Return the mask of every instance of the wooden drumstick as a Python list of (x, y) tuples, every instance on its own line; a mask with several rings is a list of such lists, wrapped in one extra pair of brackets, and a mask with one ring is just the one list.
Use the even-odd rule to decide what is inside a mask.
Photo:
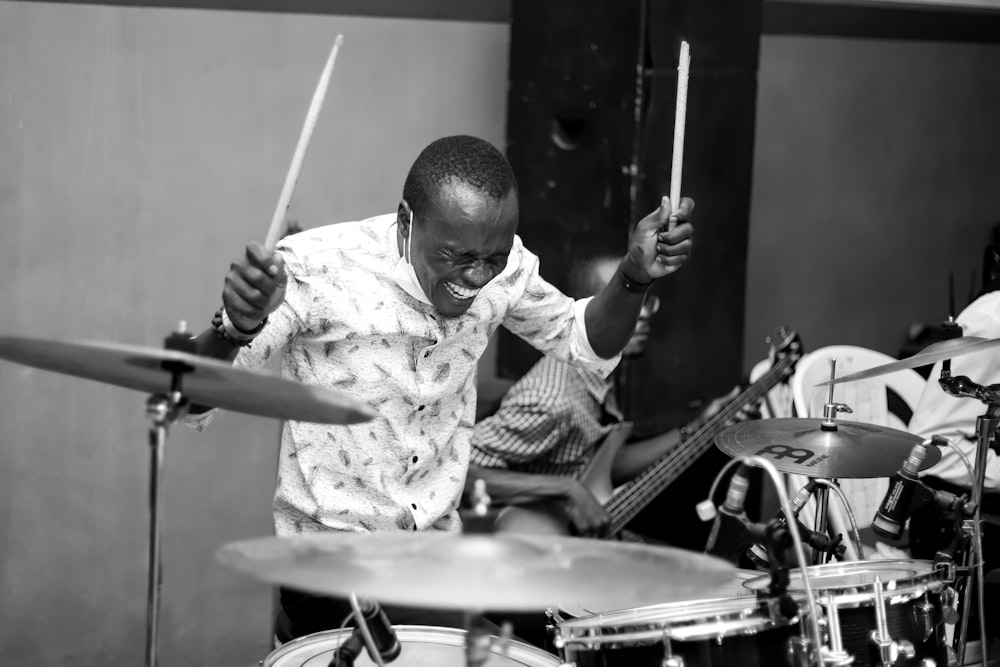
[[(677, 210), (680, 204), (681, 180), (686, 113), (688, 81), (690, 65), (690, 54), (688, 42), (682, 40), (679, 59), (673, 148), (671, 178), (669, 193), (670, 200), (673, 211)], [(671, 217), (668, 226), (668, 230), (672, 230), (676, 224), (676, 219)]]
[(326, 93), (337, 55), (343, 39), (342, 34), (338, 34), (313, 96), (298, 143), (275, 210), (265, 242), (265, 247), (271, 251), (277, 243), (302, 163), (306, 153), (320, 112), (324, 102)]

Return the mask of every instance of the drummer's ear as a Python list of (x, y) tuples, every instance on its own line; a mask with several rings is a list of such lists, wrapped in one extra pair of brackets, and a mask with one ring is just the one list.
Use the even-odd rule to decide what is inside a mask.
[(401, 199), (397, 211), (397, 224), (404, 238), (409, 236), (410, 226), (412, 211), (411, 207), (405, 199)]

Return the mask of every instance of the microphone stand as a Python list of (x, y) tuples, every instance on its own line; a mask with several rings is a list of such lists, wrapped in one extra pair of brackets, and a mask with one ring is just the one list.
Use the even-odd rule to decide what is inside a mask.
[[(968, 582), (978, 586), (980, 605), (983, 605), (982, 546), (982, 520), (981, 516), (982, 496), (985, 485), (985, 471), (989, 444), (1000, 425), (1000, 384), (984, 386), (974, 382), (966, 376), (951, 376), (950, 360), (944, 360), (939, 383), (945, 393), (958, 398), (976, 398), (987, 406), (985, 414), (978, 417), (976, 427), (977, 441), (976, 458), (974, 470), (975, 478), (971, 482), (972, 499), (975, 506), (972, 522), (972, 553), (967, 547), (962, 554), (962, 573), (968, 577), (966, 591), (971, 589)], [(971, 595), (966, 594), (963, 598), (963, 607), (960, 631), (955, 643), (959, 663), (963, 664), (966, 645), (969, 611), (971, 607)], [(983, 614), (979, 614), (982, 651), (982, 663), (986, 664), (987, 639)]]

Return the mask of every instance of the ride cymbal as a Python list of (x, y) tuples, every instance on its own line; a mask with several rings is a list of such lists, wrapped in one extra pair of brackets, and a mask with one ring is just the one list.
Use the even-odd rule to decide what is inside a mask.
[(350, 424), (371, 420), (375, 415), (374, 409), (342, 393), (322, 387), (289, 381), (268, 372), (237, 368), (228, 363), (179, 351), (108, 343), (53, 341), (0, 335), (0, 357), (20, 364), (154, 394), (165, 394), (170, 391), (174, 372), (181, 373), (181, 393), (193, 403), (260, 416), (328, 424)]
[(1000, 344), (1000, 338), (990, 339), (967, 336), (947, 340), (934, 343), (915, 355), (902, 360), (892, 362), (816, 384), (816, 387), (857, 381), (887, 374), (901, 370), (917, 368), (960, 356), (990, 349)]
[(570, 537), (505, 533), (484, 535), (434, 531), (369, 533), (343, 532), (252, 539), (227, 544), (217, 552), (218, 561), (261, 580), (317, 593), (346, 596), (351, 593), (393, 604), (433, 608), (522, 611), (541, 610), (551, 607), (599, 609), (618, 609), (697, 597), (703, 591), (732, 582), (734, 567), (718, 558), (674, 548)]
[[(876, 425), (847, 421), (835, 420), (836, 430), (825, 430), (822, 426), (824, 420), (817, 418), (789, 418), (750, 421), (733, 425), (717, 435), (715, 441), (718, 448), (731, 457), (760, 456), (770, 461), (779, 471), (811, 477), (828, 478), (862, 478), (889, 477), (898, 471), (914, 445), (922, 442), (922, 438), (906, 432)], [(935, 447), (929, 447), (922, 469), (928, 468), (940, 460), (941, 452)]]

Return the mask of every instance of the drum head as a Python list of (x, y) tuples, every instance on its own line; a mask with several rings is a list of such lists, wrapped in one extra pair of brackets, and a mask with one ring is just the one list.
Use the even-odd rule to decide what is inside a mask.
[[(931, 561), (915, 560), (876, 560), (826, 564), (806, 567), (806, 575), (813, 592), (830, 594), (845, 601), (870, 598), (873, 594), (876, 577), (881, 581), (885, 596), (919, 595), (932, 588), (940, 585), (942, 574), (933, 568)], [(804, 587), (801, 569), (789, 571), (789, 590), (803, 591)], [(747, 580), (744, 584), (748, 589), (756, 591), (763, 590), (770, 584), (770, 576), (765, 576)]]
[[(462, 667), (466, 666), (465, 653), (465, 631), (460, 629), (428, 626), (395, 626), (394, 629), (401, 644), (401, 653), (395, 662), (406, 667)], [(328, 667), (338, 646), (350, 636), (352, 629), (344, 629), (317, 633), (291, 641), (271, 653), (262, 663), (263, 667)], [(507, 645), (506, 656), (501, 656), (500, 646), (493, 646), (494, 655), (488, 664), (506, 667), (557, 667), (561, 662), (553, 655), (524, 643), (512, 640)], [(365, 650), (354, 663), (358, 667), (375, 667)]]
[(658, 605), (598, 614), (559, 623), (558, 628), (562, 640), (567, 644), (579, 643), (594, 646), (604, 643), (615, 644), (639, 644), (661, 640), (666, 637), (678, 641), (697, 640), (707, 638), (754, 634), (768, 629), (790, 625), (799, 621), (797, 617), (789, 619), (780, 614), (776, 599), (742, 596)]

